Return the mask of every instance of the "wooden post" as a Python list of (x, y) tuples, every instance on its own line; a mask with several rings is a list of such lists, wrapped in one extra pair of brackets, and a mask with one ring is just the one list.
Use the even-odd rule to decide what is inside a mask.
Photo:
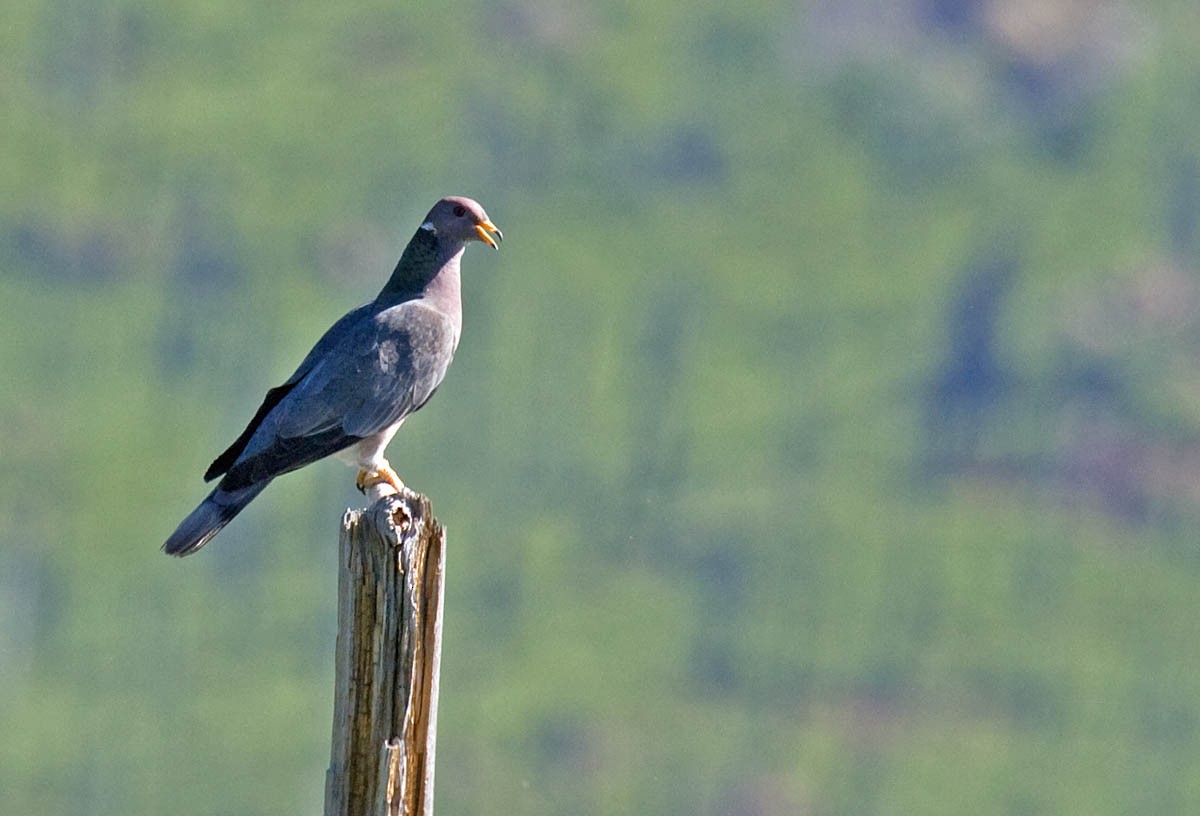
[(406, 488), (398, 494), (386, 485), (370, 488), (371, 505), (365, 510), (348, 510), (344, 517), (339, 546), (338, 631), (336, 650), (335, 703), (331, 758), (326, 780), (325, 816), (432, 816), (437, 703), (443, 602), (445, 533), (432, 514), (429, 499)]

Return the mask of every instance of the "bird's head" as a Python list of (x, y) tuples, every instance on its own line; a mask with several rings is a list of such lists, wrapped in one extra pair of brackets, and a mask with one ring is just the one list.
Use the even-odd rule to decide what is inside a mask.
[(482, 207), (476, 201), (465, 197), (451, 196), (442, 199), (431, 209), (421, 227), (431, 231), (441, 239), (461, 242), (478, 241), (488, 244), (494, 249), (498, 249), (497, 241), (504, 239), (500, 229), (493, 224)]

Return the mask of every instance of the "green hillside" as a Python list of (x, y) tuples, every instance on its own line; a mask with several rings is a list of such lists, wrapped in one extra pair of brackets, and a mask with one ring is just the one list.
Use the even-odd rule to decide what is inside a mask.
[(326, 461), (280, 480), (197, 557), (176, 562), (157, 547), (206, 491), (199, 476), (334, 319), (375, 294), (424, 212), (443, 193), (477, 197), (507, 236), (499, 254), (472, 247), (464, 261), (465, 330), (455, 363), (434, 402), (404, 425), (389, 458), (410, 485), (430, 495), (450, 537), (437, 779), (439, 814), (808, 814), (1188, 814), (1200, 811), (1200, 174), (1200, 19), (1187, 5), (963, 0), (558, 5), (539, 0), (441, 5), (43, 0), (11, 8), (1, 32), (0, 373), (0, 812), (4, 814), (319, 814), (332, 713), (336, 533), (344, 507), (361, 501), (344, 466)]

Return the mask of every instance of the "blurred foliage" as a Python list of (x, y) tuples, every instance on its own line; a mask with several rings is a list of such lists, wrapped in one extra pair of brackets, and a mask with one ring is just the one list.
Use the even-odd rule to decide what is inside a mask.
[(510, 238), (497, 256), (473, 248), (465, 261), (465, 336), (446, 385), (392, 444), (392, 461), (450, 527), (449, 586), (437, 791), (440, 814), (1190, 814), (1200, 809), (1200, 546), (1200, 292), (1197, 14), (1175, 3), (943, 0), (571, 5), (517, 0), (420, 10), (374, 0), (356, 4), (41, 0), (10, 8), (0, 36), (5, 162), (0, 167), (0, 429), (0, 813), (319, 813), (331, 712), (336, 530), (342, 507), (359, 501), (341, 464), (323, 463), (279, 481), (201, 555), (178, 563), (155, 548), (204, 492), (198, 476), (333, 319), (374, 294), (422, 213), (442, 193), (476, 196)]

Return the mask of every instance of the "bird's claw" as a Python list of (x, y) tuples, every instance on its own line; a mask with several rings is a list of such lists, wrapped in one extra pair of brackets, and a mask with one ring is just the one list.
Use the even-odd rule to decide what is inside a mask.
[(388, 484), (398, 492), (402, 492), (404, 486), (402, 481), (393, 469), (386, 465), (383, 465), (375, 468), (360, 469), (355, 481), (356, 486), (359, 491), (365, 494), (368, 488), (381, 484)]

